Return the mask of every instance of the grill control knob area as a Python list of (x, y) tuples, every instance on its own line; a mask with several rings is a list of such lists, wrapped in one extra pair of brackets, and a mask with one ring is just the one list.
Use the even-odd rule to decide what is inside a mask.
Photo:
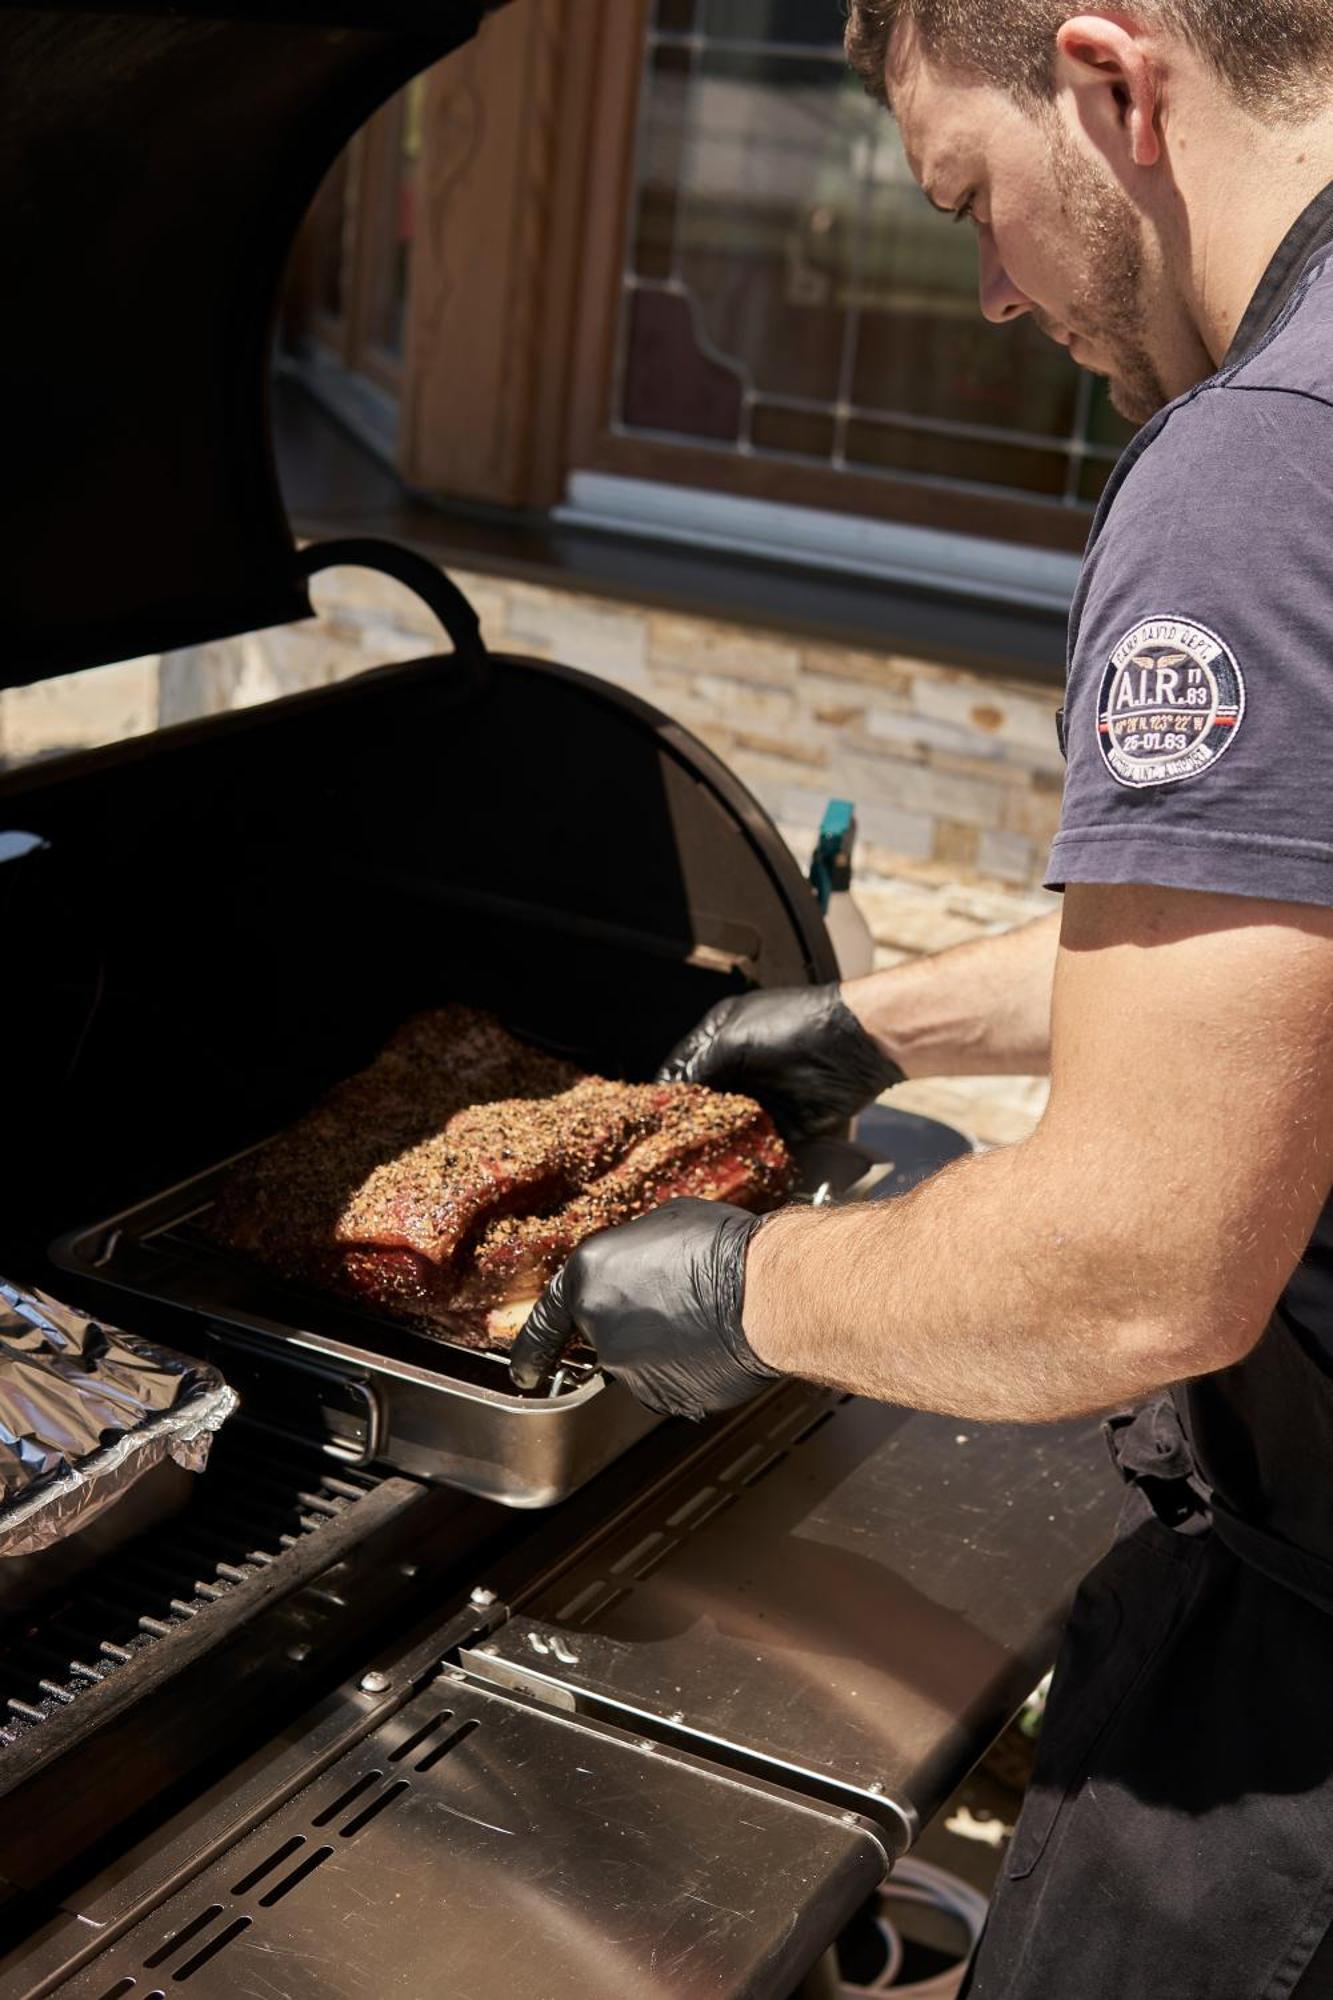
[(388, 1692), (392, 1684), (390, 1676), (378, 1670), (372, 1670), (362, 1676), (359, 1683), (360, 1690), (368, 1694), (378, 1695)]

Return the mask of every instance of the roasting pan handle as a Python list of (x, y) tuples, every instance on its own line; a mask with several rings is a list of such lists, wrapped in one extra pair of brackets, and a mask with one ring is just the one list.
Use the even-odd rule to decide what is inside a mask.
[(308, 579), (333, 567), (357, 567), (388, 575), (412, 591), (435, 614), (453, 645), (455, 657), (475, 693), (489, 682), (490, 662), (476, 612), (462, 589), (435, 563), (419, 553), (382, 539), (357, 537), (312, 544), (297, 554), (298, 572)]
[(385, 1443), (386, 1425), (383, 1400), (373, 1384), (342, 1378), (346, 1389), (363, 1401), (365, 1416), (365, 1434), (361, 1444), (335, 1439), (326, 1439), (322, 1448), (328, 1456), (355, 1467), (371, 1467), (380, 1457)]

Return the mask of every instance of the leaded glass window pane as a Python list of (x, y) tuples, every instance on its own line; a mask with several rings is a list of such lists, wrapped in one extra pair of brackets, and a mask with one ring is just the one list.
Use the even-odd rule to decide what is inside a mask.
[(621, 309), (613, 428), (619, 433), (872, 475), (915, 478), (1045, 498), (1073, 507), (1093, 504), (1127, 434), (1096, 384), (1027, 322), (997, 331), (979, 316), (973, 234), (933, 212), (911, 180), (894, 124), (846, 71), (842, 53), (843, 0), (656, 0), (645, 56), (633, 217)]

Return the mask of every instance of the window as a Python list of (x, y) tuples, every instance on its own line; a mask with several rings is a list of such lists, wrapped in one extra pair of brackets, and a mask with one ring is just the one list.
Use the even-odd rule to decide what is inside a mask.
[(842, 55), (843, 0), (547, 0), (490, 14), (476, 40), (382, 109), (331, 173), (305, 228), (288, 297), (287, 343), (316, 387), (424, 493), (509, 507), (549, 508), (566, 496), (571, 474), (593, 473), (1061, 549), (1079, 548), (1106, 476), (1127, 436), (1098, 385), (1026, 322), (997, 331), (978, 312), (974, 236), (933, 211), (911, 181), (894, 124), (849, 75)]
[[(842, 0), (654, 0), (643, 39), (638, 116), (603, 434), (590, 442), (594, 464), (671, 479), (728, 484), (743, 490), (911, 519), (930, 488), (966, 498), (995, 524), (1016, 501), (1030, 524), (1036, 507), (1065, 518), (1069, 538), (1076, 540), (1128, 433), (1111, 411), (1104, 390), (1027, 322), (999, 332), (978, 315), (973, 233), (932, 211), (911, 179), (894, 123), (864, 93), (842, 59)], [(1064, 539), (1056, 522), (1045, 539)]]

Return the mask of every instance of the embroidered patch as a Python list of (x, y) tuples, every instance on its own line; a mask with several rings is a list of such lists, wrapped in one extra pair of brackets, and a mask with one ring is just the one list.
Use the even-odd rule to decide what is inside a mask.
[(1098, 742), (1108, 767), (1118, 783), (1131, 788), (1157, 787), (1198, 777), (1211, 768), (1234, 740), (1244, 718), (1246, 701), (1244, 679), (1234, 654), (1213, 632), (1193, 622), (1157, 617), (1137, 625), (1116, 648), (1104, 678), (1098, 712)]

